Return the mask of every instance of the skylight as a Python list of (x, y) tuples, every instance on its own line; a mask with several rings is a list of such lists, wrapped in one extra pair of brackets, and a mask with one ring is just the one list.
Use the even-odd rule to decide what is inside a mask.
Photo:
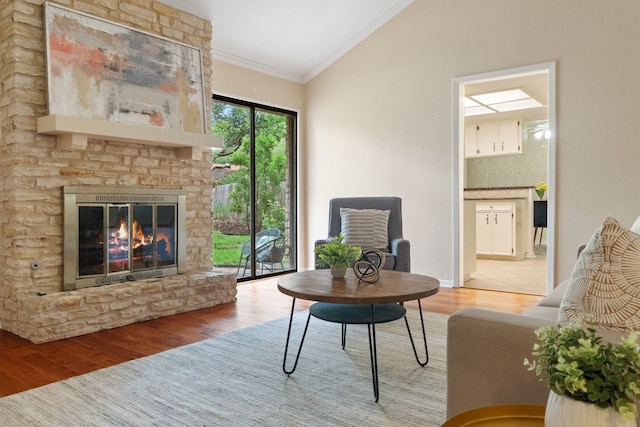
[(539, 102), (520, 89), (509, 90), (473, 95), (465, 98), (465, 116), (469, 116), (519, 110), (533, 108), (544, 106)]

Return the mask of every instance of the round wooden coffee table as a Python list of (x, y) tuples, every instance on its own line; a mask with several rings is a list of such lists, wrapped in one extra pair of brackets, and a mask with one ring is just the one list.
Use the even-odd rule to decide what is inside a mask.
[(278, 278), (278, 288), (281, 292), (294, 298), (316, 301), (345, 304), (374, 304), (400, 302), (416, 300), (436, 294), (440, 285), (438, 280), (428, 276), (397, 271), (381, 270), (379, 280), (373, 284), (360, 283), (352, 270), (348, 270), (344, 278), (340, 279), (333, 279), (329, 269), (319, 269), (295, 273)]
[[(428, 363), (428, 351), (423, 316), (420, 299), (436, 294), (439, 289), (439, 281), (431, 277), (412, 273), (382, 270), (378, 281), (373, 284), (361, 283), (352, 271), (348, 270), (344, 278), (338, 279), (332, 278), (330, 270), (320, 269), (291, 274), (278, 279), (278, 288), (282, 293), (293, 297), (289, 327), (287, 334), (283, 364), (283, 371), (289, 375), (295, 372), (311, 316), (324, 320), (342, 324), (342, 344), (344, 349), (347, 324), (366, 324), (368, 328), (372, 370), (372, 377), (375, 400), (378, 401), (379, 395), (375, 325), (404, 318), (416, 360), (422, 367)], [(310, 309), (293, 367), (287, 369), (287, 357), (296, 298), (317, 301)], [(419, 309), (425, 352), (425, 360), (421, 361), (418, 355), (404, 307), (398, 303), (417, 299)]]

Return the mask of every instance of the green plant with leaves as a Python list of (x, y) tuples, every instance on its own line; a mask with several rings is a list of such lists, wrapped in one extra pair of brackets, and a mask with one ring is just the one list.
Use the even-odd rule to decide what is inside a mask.
[(573, 399), (594, 404), (602, 408), (612, 407), (626, 420), (637, 418), (636, 399), (640, 397), (640, 355), (637, 342), (639, 332), (635, 331), (631, 332), (618, 343), (603, 342), (593, 324), (588, 322), (583, 325), (577, 325), (539, 328), (535, 332), (539, 342), (534, 344), (532, 353), (537, 359), (523, 361), (530, 371), (534, 371), (540, 379), (548, 381), (551, 390), (559, 395), (564, 395)]
[(362, 251), (360, 247), (348, 245), (342, 242), (344, 238), (341, 232), (339, 234), (329, 241), (329, 242), (322, 244), (315, 248), (315, 251), (321, 264), (322, 265), (331, 267), (336, 266), (341, 266), (348, 267), (351, 261), (354, 261), (361, 255)]

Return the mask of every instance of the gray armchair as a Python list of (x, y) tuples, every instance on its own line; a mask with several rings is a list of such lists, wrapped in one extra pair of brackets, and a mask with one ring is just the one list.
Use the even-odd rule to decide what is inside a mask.
[(402, 199), (398, 197), (356, 197), (352, 198), (335, 198), (330, 200), (329, 209), (329, 217), (328, 238), (314, 241), (316, 247), (329, 241), (341, 232), (341, 223), (340, 208), (390, 210), (388, 224), (388, 249), (385, 253), (386, 259), (384, 269), (410, 272), (410, 242), (403, 238), (402, 229)]

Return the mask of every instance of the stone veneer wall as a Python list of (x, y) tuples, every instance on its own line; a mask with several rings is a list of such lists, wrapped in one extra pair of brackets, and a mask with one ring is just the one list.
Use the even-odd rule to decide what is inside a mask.
[[(55, 137), (36, 133), (36, 119), (47, 114), (46, 67), (42, 0), (0, 0), (0, 189), (0, 327), (37, 343), (73, 336), (236, 300), (236, 276), (211, 272), (211, 186), (210, 153), (204, 153), (195, 160), (180, 160), (173, 148), (98, 140), (90, 140), (86, 150), (59, 150)], [(67, 292), (62, 291), (63, 259), (63, 187), (67, 185), (94, 185), (134, 187), (183, 188), (187, 191), (187, 273), (171, 277), (150, 279)], [(211, 23), (153, 0), (61, 0), (55, 2), (74, 9), (198, 47), (203, 53), (205, 93), (211, 93), (211, 60), (210, 51), (212, 32)], [(41, 265), (37, 270), (30, 267), (35, 260)]]

